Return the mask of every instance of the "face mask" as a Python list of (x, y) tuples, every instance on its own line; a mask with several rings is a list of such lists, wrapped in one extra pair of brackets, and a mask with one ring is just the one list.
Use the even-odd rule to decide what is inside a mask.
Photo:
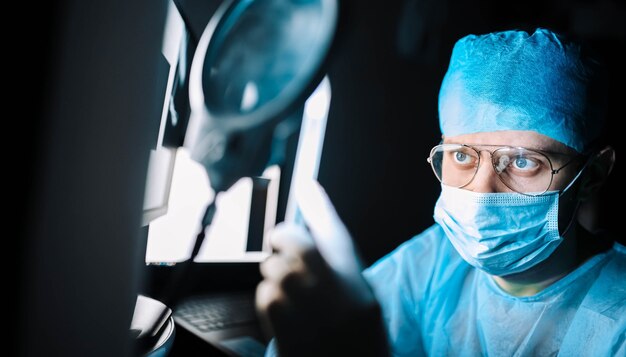
[(492, 275), (503, 276), (527, 270), (541, 262), (553, 253), (562, 240), (558, 230), (558, 209), (559, 191), (549, 191), (543, 195), (534, 197), (515, 193), (478, 193), (442, 185), (442, 192), (436, 204), (434, 215), (435, 221), (442, 227), (451, 243), (462, 257), (470, 264)]

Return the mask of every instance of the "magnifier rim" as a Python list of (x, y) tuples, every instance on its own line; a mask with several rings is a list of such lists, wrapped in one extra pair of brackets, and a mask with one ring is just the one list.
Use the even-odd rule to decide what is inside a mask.
[(324, 75), (323, 70), (329, 52), (334, 39), (338, 21), (338, 7), (337, 0), (319, 0), (323, 19), (329, 19), (328, 26), (321, 26), (321, 45), (320, 50), (307, 59), (308, 64), (313, 63), (314, 70), (307, 70), (301, 75), (302, 79), (292, 81), (286, 86), (287, 90), (280, 95), (252, 111), (247, 113), (221, 115), (211, 111), (205, 104), (205, 98), (202, 83), (206, 56), (212, 46), (219, 44), (220, 38), (213, 36), (225, 23), (232, 19), (230, 17), (239, 6), (249, 6), (253, 2), (249, 0), (228, 0), (221, 4), (205, 28), (196, 49), (190, 70), (189, 95), (191, 112), (202, 113), (203, 118), (210, 118), (213, 125), (234, 129), (251, 127), (268, 120), (277, 120), (286, 112), (299, 102), (298, 98), (305, 98), (318, 84), (317, 77), (321, 81)]

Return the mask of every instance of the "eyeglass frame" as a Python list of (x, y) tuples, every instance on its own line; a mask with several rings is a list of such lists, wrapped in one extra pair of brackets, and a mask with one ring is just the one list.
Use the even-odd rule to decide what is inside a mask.
[[(432, 161), (433, 153), (437, 148), (450, 145), (469, 148), (477, 153), (478, 161), (472, 178), (466, 183), (456, 188), (462, 188), (470, 184), (474, 179), (477, 173), (481, 163), (481, 153), (485, 151), (489, 153), (492, 168), (502, 183), (508, 188), (514, 192), (524, 195), (534, 197), (541, 196), (548, 192), (552, 184), (555, 175), (573, 162), (581, 158), (590, 156), (590, 149), (583, 153), (571, 154), (551, 152), (545, 152), (534, 149), (530, 149), (525, 147), (502, 145), (463, 144), (455, 143), (440, 143), (432, 148), (426, 160), (430, 165), (438, 181), (443, 182), (439, 177)], [(518, 150), (524, 150), (539, 154), (546, 158), (550, 166), (550, 181), (545, 190), (537, 194), (520, 192), (512, 188), (506, 183), (498, 172), (493, 159), (494, 153), (501, 149)], [(571, 159), (555, 170), (553, 164), (548, 154), (572, 157)], [(558, 189), (560, 193), (569, 189), (582, 173), (589, 161), (589, 159), (578, 173), (564, 189)], [(480, 150), (476, 147), (498, 147), (492, 151), (484, 149)]]

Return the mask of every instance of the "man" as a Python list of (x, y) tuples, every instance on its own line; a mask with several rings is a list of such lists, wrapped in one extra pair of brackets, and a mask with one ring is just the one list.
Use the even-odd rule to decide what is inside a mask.
[(406, 356), (488, 355), (503, 356), (547, 355), (626, 356), (626, 249), (593, 225), (597, 196), (615, 161), (614, 149), (598, 144), (603, 124), (605, 79), (602, 68), (577, 44), (545, 28), (531, 33), (512, 31), (466, 36), (457, 42), (439, 94), (439, 111), (443, 142), (432, 149), (428, 159), (443, 189), (434, 209), (435, 224), (370, 267), (362, 276), (348, 235), (320, 186), (299, 187), (299, 201), (310, 231), (287, 224), (276, 229), (273, 244), (278, 252), (260, 267), (265, 279), (258, 287), (257, 302), (262, 318), (276, 337), (268, 352), (284, 355), (391, 355)]

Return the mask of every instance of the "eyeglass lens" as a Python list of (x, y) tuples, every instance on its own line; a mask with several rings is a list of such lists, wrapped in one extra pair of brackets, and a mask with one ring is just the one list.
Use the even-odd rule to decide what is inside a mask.
[[(542, 193), (549, 189), (552, 179), (552, 166), (550, 160), (542, 153), (522, 148), (503, 147), (491, 152), (491, 163), (494, 170), (504, 184), (512, 190), (521, 193)], [(452, 144), (442, 144), (433, 148), (429, 160), (436, 176), (445, 185), (457, 187), (464, 187), (472, 181), (478, 170), (480, 162), (480, 153), (475, 149), (466, 145)]]

